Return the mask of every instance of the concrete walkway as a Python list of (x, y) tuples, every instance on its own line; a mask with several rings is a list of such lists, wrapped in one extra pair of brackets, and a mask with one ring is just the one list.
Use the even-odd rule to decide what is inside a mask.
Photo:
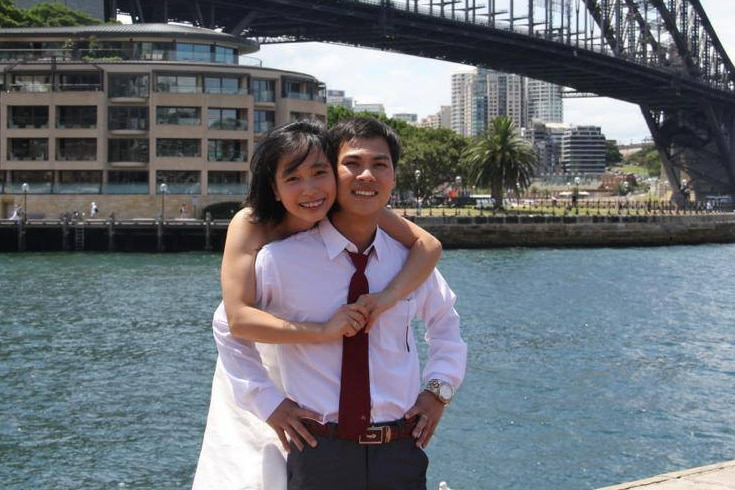
[(629, 489), (648, 490), (735, 490), (735, 460), (682, 471), (669, 473), (633, 482), (606, 487), (598, 490), (625, 490)]

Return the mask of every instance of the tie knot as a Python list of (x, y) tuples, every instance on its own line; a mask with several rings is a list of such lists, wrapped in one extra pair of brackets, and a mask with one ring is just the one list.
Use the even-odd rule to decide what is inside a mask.
[(357, 271), (364, 272), (367, 264), (368, 255), (357, 253), (348, 252), (353, 263)]

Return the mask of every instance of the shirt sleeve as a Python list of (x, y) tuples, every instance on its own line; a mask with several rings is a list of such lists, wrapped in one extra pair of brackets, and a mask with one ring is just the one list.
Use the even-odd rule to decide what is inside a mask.
[(459, 387), (463, 380), (465, 374), (467, 355), (467, 345), (461, 337), (460, 328), (460, 318), (454, 307), (456, 299), (455, 295), (439, 272), (435, 270), (433, 274), (421, 287), (421, 294), (427, 295), (416, 315), (424, 322), (426, 328), (425, 339), (428, 345), (428, 352), (427, 359), (423, 372), (423, 381), (437, 379), (450, 383), (455, 389)]
[[(254, 414), (264, 422), (285, 398), (283, 394), (269, 376), (269, 372), (255, 343), (235, 338), (230, 331), (223, 304), (220, 304), (214, 316), (212, 325), (215, 341), (220, 359), (225, 372), (230, 382), (234, 398), (238, 406)], [(266, 282), (262, 277), (265, 269), (257, 265), (261, 261), (256, 259), (256, 284), (259, 292)]]

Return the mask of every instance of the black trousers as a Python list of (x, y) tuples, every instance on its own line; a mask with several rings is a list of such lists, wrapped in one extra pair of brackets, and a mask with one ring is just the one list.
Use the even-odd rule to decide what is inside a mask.
[(414, 438), (404, 439), (378, 445), (361, 445), (351, 441), (329, 437), (316, 437), (318, 444), (316, 448), (306, 446), (302, 453), (292, 444), (287, 460), (288, 490), (426, 490), (426, 472), (428, 465), (428, 458), (423, 450), (416, 447)]

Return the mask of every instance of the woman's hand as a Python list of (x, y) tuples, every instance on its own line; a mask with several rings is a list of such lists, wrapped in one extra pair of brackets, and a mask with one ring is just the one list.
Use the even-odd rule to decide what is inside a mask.
[(349, 337), (353, 336), (365, 327), (369, 317), (369, 312), (363, 305), (356, 303), (344, 305), (338, 309), (328, 322), (324, 324), (323, 331), (327, 340), (335, 340), (344, 336)]

